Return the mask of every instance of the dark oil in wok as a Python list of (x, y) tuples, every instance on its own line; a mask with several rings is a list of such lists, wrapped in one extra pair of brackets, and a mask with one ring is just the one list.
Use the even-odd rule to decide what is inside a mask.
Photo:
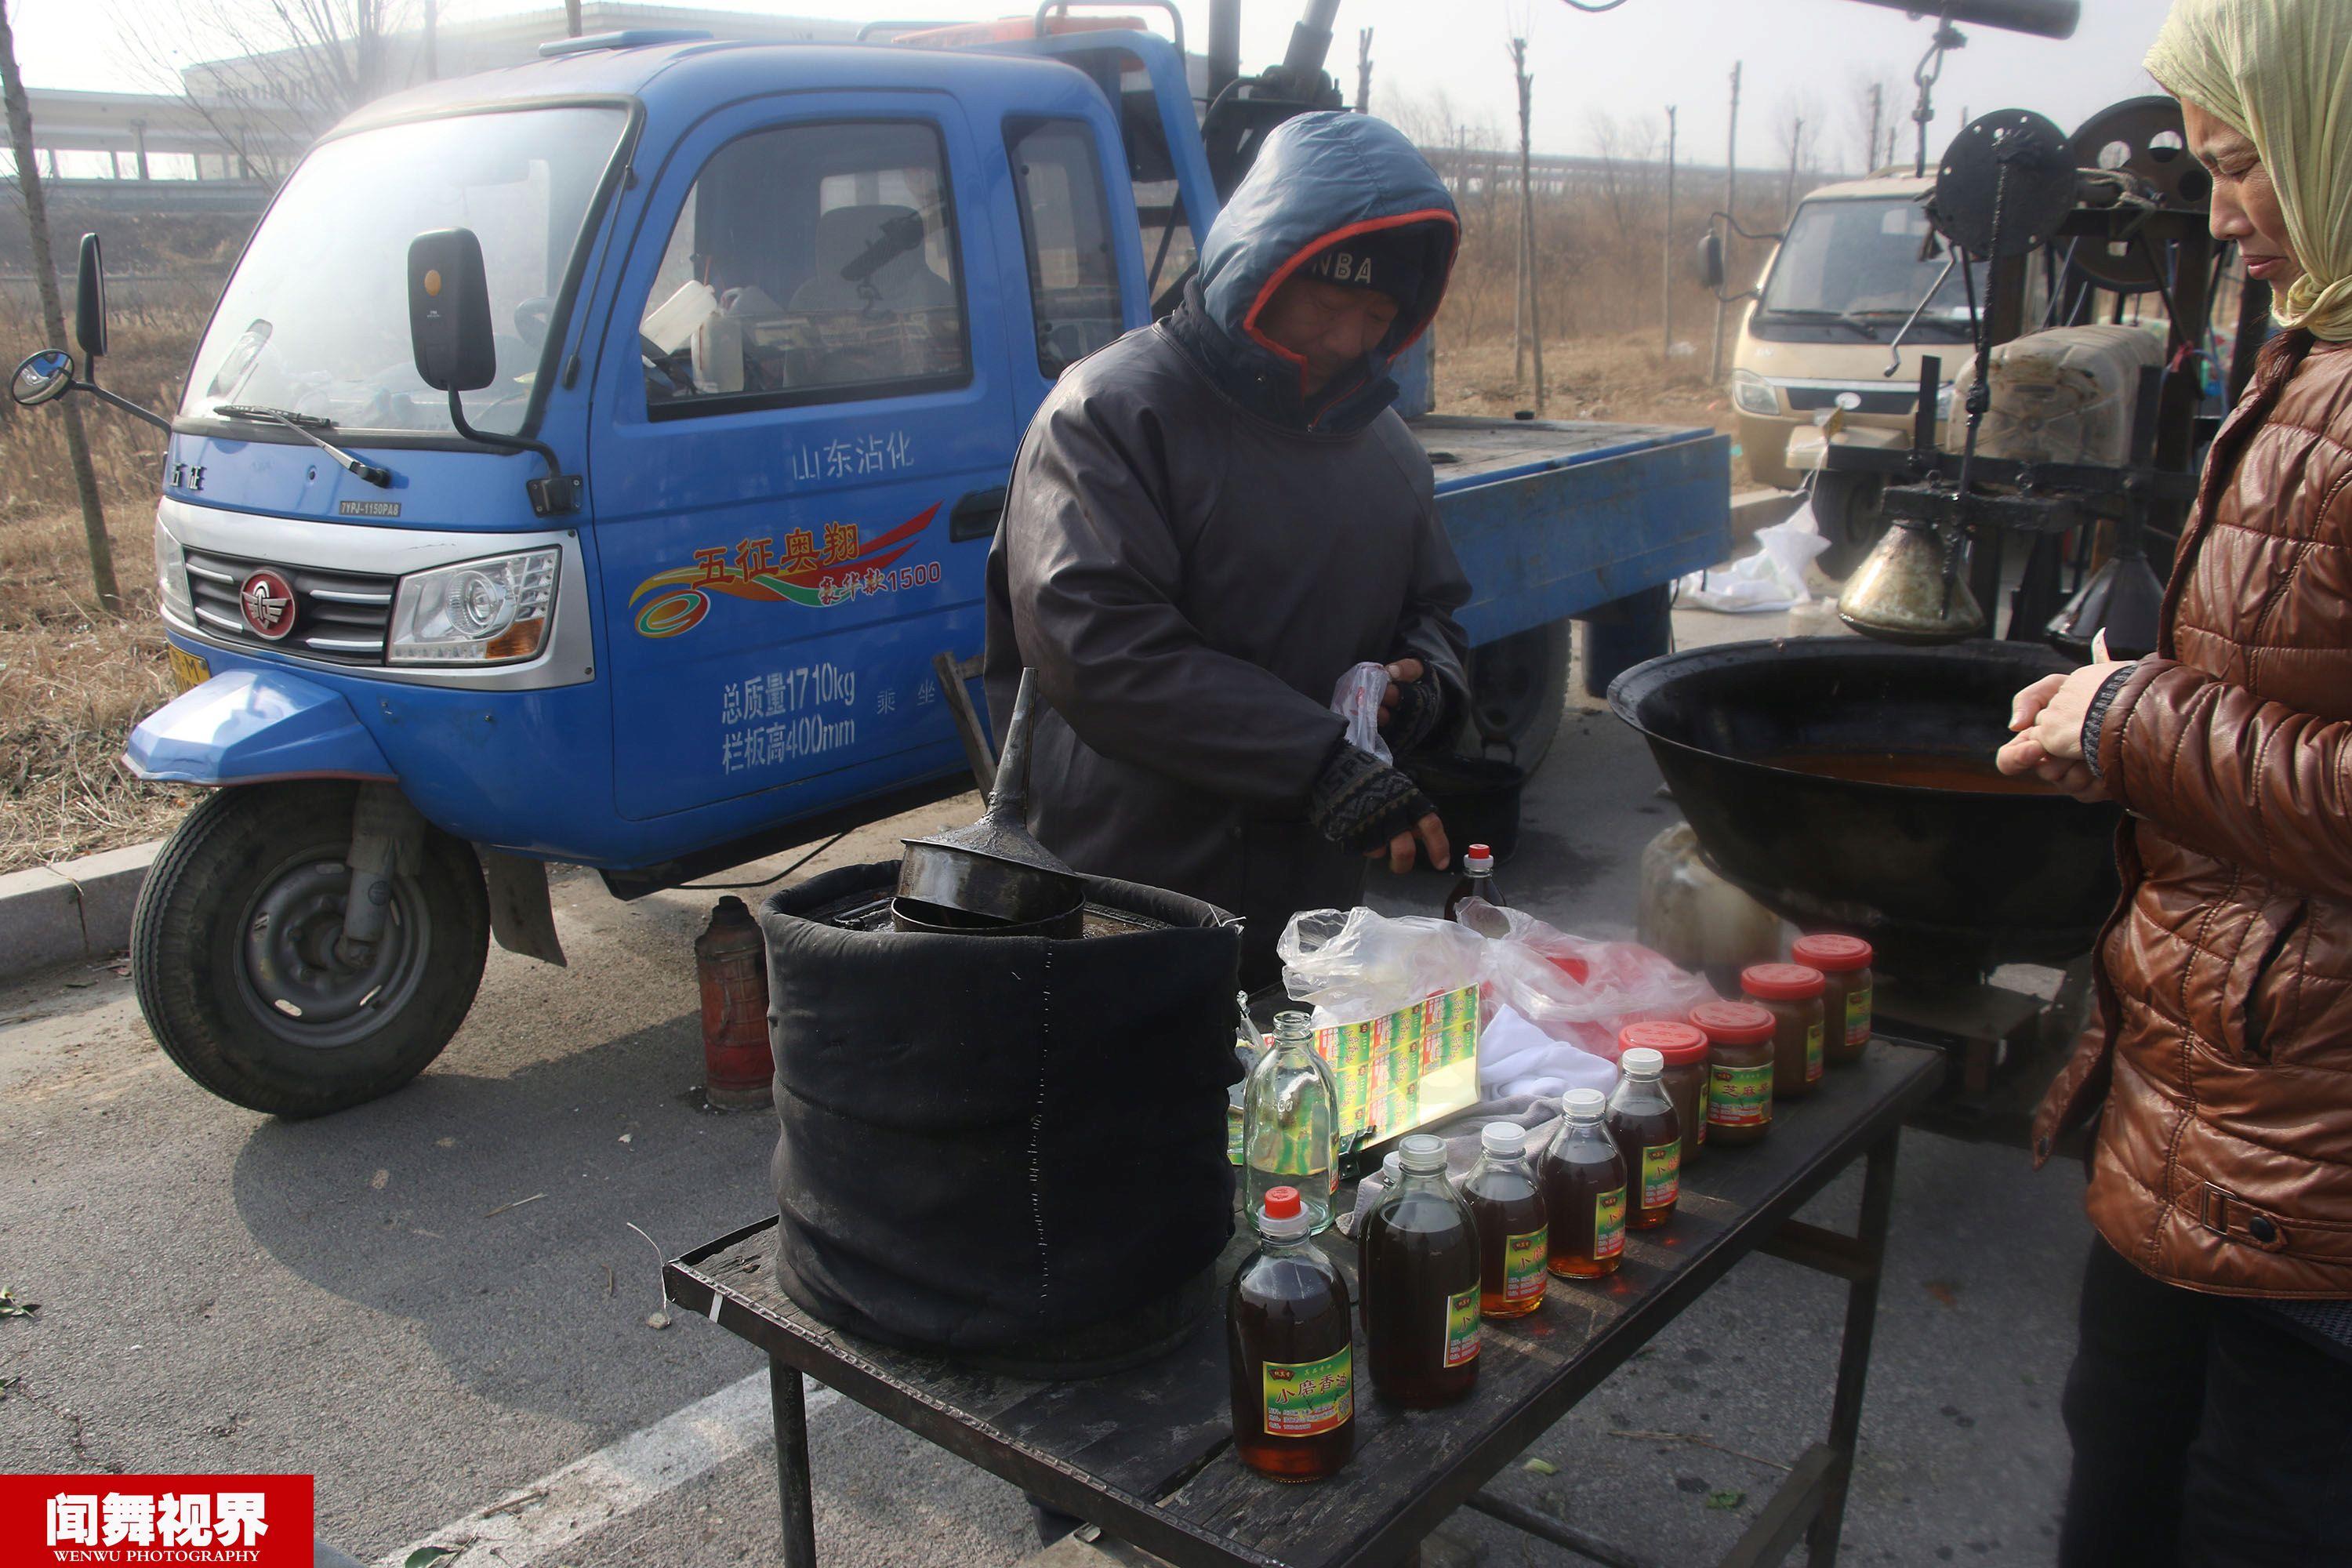
[(1968, 793), (2011, 795), (2056, 795), (2054, 788), (2030, 775), (2012, 777), (2000, 773), (1990, 756), (1854, 752), (1791, 752), (1755, 758), (1762, 765), (1835, 779)]

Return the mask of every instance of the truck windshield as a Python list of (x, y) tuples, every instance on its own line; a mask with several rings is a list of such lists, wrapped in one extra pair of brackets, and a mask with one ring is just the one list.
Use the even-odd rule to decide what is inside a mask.
[(386, 126), (332, 140), (316, 148), (290, 176), (239, 262), (197, 351), (180, 415), (207, 420), (220, 405), (263, 405), (324, 418), (344, 431), (453, 433), (446, 395), (428, 388), (414, 368), (405, 279), (409, 244), (421, 232), (463, 226), (478, 234), (484, 256), (496, 348), (497, 379), (463, 398), (467, 422), (488, 432), (519, 434), (530, 412), (532, 385), (543, 372), (551, 318), (595, 192), (627, 121), (620, 107), (564, 107), (458, 116)]
[[(1923, 242), (1930, 232), (1924, 211), (1914, 198), (1811, 200), (1799, 205), (1759, 299), (1761, 311), (1796, 317), (1905, 317), (1917, 306), (1942, 271), (1948, 253), (1939, 239), (1932, 258), (1921, 259)], [(1955, 268), (1921, 317), (1922, 324), (1966, 322), (1967, 308), (1961, 278)]]

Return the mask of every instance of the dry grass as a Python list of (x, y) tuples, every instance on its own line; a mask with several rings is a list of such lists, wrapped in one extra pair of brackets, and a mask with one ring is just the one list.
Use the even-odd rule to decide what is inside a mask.
[[(152, 528), (163, 437), (147, 425), (80, 399), (124, 604), (121, 619), (100, 613), (58, 409), (0, 405), (0, 873), (142, 841), (167, 831), (196, 792), (139, 783), (118, 762), (130, 728), (172, 694), (154, 600)], [(114, 389), (155, 407), (172, 402), (203, 319), (194, 309), (117, 302), (110, 326), (113, 353), (100, 366), (101, 377)], [(30, 299), (0, 300), (0, 358), (43, 338)]]

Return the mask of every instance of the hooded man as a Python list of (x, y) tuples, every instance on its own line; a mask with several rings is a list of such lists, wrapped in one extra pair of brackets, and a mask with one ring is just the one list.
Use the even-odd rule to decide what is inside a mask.
[(1369, 859), (1445, 866), (1450, 850), (1433, 806), (1403, 773), (1349, 744), (1329, 701), (1342, 674), (1364, 660), (1389, 667), (1381, 728), (1396, 755), (1459, 721), (1467, 700), (1465, 637), (1453, 617), (1469, 589), (1434, 511), (1428, 457), (1394, 411), (1390, 365), (1435, 316), (1456, 249), (1457, 216), (1444, 184), (1400, 132), (1368, 116), (1320, 111), (1278, 126), (1202, 244), (1199, 271), (1173, 315), (1072, 365), (1037, 411), (1013, 468), (1003, 521), (990, 556), (986, 665), (989, 702), (1001, 728), (1024, 665), (1039, 672), (1031, 826), (1043, 844), (1082, 871), (1169, 888), (1244, 916), (1244, 980), (1255, 990), (1278, 976), (1275, 943), (1294, 910), (1359, 903)]

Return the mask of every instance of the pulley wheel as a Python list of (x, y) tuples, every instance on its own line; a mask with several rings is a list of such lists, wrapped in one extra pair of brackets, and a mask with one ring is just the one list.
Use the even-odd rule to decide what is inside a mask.
[[(2072, 156), (2078, 168), (2105, 170), (2126, 175), (2138, 193), (2152, 198), (2165, 210), (2202, 213), (2210, 206), (2211, 178), (2187, 148), (2181, 112), (2176, 100), (2161, 94), (2126, 99), (2095, 112), (2076, 131), (2071, 142)], [(2159, 284), (2139, 245), (2084, 242), (2073, 247), (2073, 268), (2100, 287), (2127, 294), (2147, 291)]]
[(2025, 255), (2047, 243), (2075, 205), (2076, 173), (2067, 138), (2053, 121), (2031, 110), (2003, 110), (1979, 117), (1961, 129), (1945, 153), (1927, 214), (1937, 231), (1980, 260), (1993, 260), (1996, 194), (2003, 192), (2003, 171), (2007, 174), (2000, 248), (2001, 258)]

